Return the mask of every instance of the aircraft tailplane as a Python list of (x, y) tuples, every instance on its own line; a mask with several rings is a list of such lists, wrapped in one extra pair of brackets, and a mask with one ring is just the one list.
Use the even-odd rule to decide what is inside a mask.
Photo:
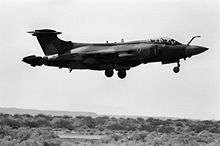
[(45, 29), (40, 29), (42, 30), (38, 30), (27, 32), (30, 33), (34, 36), (36, 36), (39, 43), (43, 51), (46, 56), (56, 54), (62, 54), (71, 49), (72, 44), (71, 42), (67, 42), (62, 40), (57, 37), (58, 34), (61, 34), (61, 32), (53, 31), (55, 30)]

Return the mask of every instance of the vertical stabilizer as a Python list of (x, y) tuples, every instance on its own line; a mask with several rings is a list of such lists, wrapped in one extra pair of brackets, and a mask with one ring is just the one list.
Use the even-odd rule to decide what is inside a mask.
[(61, 32), (53, 31), (55, 30), (45, 29), (40, 29), (42, 30), (38, 30), (27, 32), (30, 33), (34, 36), (36, 36), (39, 43), (43, 51), (46, 56), (56, 54), (60, 52), (63, 48), (62, 47), (64, 43), (66, 43), (65, 41), (61, 40), (56, 36), (59, 34), (61, 34)]

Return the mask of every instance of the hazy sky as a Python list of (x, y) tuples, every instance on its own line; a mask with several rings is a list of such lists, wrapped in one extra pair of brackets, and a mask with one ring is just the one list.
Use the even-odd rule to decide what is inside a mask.
[[(7, 107), (30, 108), (36, 109), (53, 110), (88, 111), (100, 114), (140, 115), (147, 116), (163, 116), (200, 119), (220, 119), (220, 69), (219, 65), (220, 57), (220, 1), (214, 0), (128, 0), (26, 0), (1, 0), (0, 3), (0, 74), (0, 107)], [(77, 42), (104, 42), (107, 40), (110, 42), (119, 41), (123, 38), (127, 41), (166, 36), (173, 38), (183, 43), (187, 43), (193, 35), (200, 35), (203, 37), (193, 41), (192, 44), (205, 46), (211, 48), (206, 52), (181, 62), (181, 70), (179, 74), (173, 74), (172, 68), (177, 64), (162, 65), (159, 63), (141, 65), (128, 71), (127, 77), (123, 80), (119, 79), (116, 74), (113, 78), (106, 78), (103, 72), (84, 70), (85, 71), (75, 70), (69, 73), (67, 69), (60, 69), (46, 66), (33, 68), (27, 64), (21, 62), (22, 58), (29, 55), (44, 55), (36, 39), (26, 32), (31, 30), (48, 28), (63, 32), (60, 38)]]

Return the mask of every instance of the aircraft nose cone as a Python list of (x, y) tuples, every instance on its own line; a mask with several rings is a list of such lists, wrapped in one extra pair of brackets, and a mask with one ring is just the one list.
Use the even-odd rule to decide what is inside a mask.
[(199, 48), (201, 52), (201, 53), (206, 51), (210, 48), (203, 47), (199, 47)]
[(199, 54), (208, 50), (208, 48), (200, 46), (188, 46), (186, 49), (186, 55), (189, 56), (195, 55)]

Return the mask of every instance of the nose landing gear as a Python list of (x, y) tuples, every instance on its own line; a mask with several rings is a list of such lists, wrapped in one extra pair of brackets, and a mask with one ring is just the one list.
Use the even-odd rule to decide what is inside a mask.
[(178, 73), (180, 70), (180, 68), (178, 67), (174, 67), (173, 69), (174, 73)]
[(174, 73), (178, 73), (180, 70), (180, 62), (178, 60), (177, 65), (177, 66), (173, 68)]

